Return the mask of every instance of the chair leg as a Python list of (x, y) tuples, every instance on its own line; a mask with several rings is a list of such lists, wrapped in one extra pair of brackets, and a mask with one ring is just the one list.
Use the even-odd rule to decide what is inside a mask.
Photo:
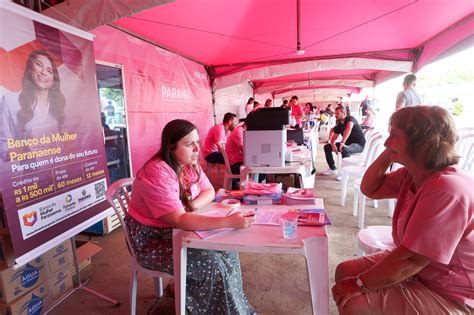
[(358, 209), (359, 197), (360, 191), (359, 187), (354, 187), (354, 192), (353, 205), (353, 209), (352, 214), (353, 216), (357, 216), (358, 214)]
[(358, 221), (358, 225), (359, 229), (363, 229), (365, 224), (365, 215), (366, 201), (367, 197), (365, 195), (361, 194), (360, 201), (358, 216), (359, 220)]
[(136, 269), (135, 262), (133, 262), (131, 267), (130, 282), (130, 314), (132, 315), (136, 315), (136, 305), (137, 295), (138, 275), (138, 270)]
[(342, 174), (341, 177), (341, 197), (340, 204), (341, 206), (345, 206), (345, 200), (347, 193), (348, 177), (346, 174)]
[(395, 205), (395, 199), (388, 199), (388, 203), (389, 215), (391, 217), (393, 217)]
[(154, 279), (155, 293), (157, 297), (159, 297), (163, 296), (163, 284), (162, 277), (155, 277)]

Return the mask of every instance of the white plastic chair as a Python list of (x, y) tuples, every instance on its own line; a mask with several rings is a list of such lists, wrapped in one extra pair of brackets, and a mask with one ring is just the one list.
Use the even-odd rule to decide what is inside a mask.
[[(345, 200), (347, 193), (347, 188), (348, 182), (350, 177), (357, 178), (361, 178), (365, 172), (366, 168), (372, 163), (381, 152), (380, 146), (382, 149), (383, 139), (380, 134), (375, 136), (373, 141), (369, 145), (368, 152), (365, 158), (360, 165), (351, 165), (340, 168), (341, 184), (341, 198), (340, 202), (341, 206), (345, 206)], [(357, 213), (353, 213), (354, 217)]]
[(458, 129), (458, 133), (459, 137), (461, 137), (465, 135), (467, 135), (474, 134), (474, 127), (466, 127)]
[[(367, 197), (361, 193), (360, 187), (362, 178), (359, 178), (354, 181), (354, 191), (353, 210), (353, 214), (356, 214), (358, 217), (358, 226), (361, 230), (364, 228), (365, 216), (366, 201)], [(386, 199), (388, 204), (388, 213), (389, 217), (393, 217), (393, 215), (396, 203), (396, 199), (394, 198), (392, 199)], [(392, 172), (402, 167), (402, 164), (394, 163), (389, 171)], [(374, 208), (378, 208), (378, 200), (374, 200)]]
[(467, 172), (474, 173), (474, 142), (472, 143), (471, 144), (469, 150), (466, 150), (467, 154), (463, 157), (461, 157), (461, 158), (458, 165), (460, 165), (463, 170)]
[(125, 238), (131, 257), (130, 263), (131, 267), (130, 282), (130, 314), (135, 315), (136, 313), (136, 301), (138, 281), (138, 273), (139, 271), (153, 278), (154, 278), (155, 290), (157, 297), (161, 297), (163, 294), (163, 289), (162, 278), (167, 277), (171, 278), (172, 275), (162, 272), (145, 268), (139, 265), (135, 254), (132, 248), (126, 225), (123, 218), (128, 210), (128, 206), (131, 200), (130, 196), (131, 196), (129, 187), (131, 187), (133, 182), (133, 178), (124, 178), (115, 182), (107, 188), (106, 197), (107, 201), (111, 204), (117, 215), (120, 221)]
[(359, 231), (358, 236), (358, 255), (361, 256), (375, 253), (384, 250), (396, 248), (392, 237), (392, 226), (370, 226), (366, 228)]
[(231, 170), (231, 168), (226, 151), (226, 147), (225, 149), (226, 144), (227, 143), (223, 142), (219, 144), (219, 150), (223, 156), (224, 157), (225, 165), (225, 170), (223, 184), (224, 189), (231, 190), (232, 188), (232, 179), (240, 179), (240, 174), (233, 174)]
[(462, 166), (462, 165), (466, 163), (463, 161), (471, 159), (472, 152), (470, 152), (471, 148), (474, 143), (474, 133), (466, 133), (461, 136), (457, 142), (455, 147), (456, 151), (459, 155), (461, 157), (459, 162), (458, 164)]
[(363, 165), (364, 162), (362, 162), (367, 160), (367, 155), (369, 150), (372, 146), (373, 141), (377, 139), (377, 137), (382, 135), (377, 131), (371, 131), (366, 133), (366, 144), (363, 151), (361, 153), (357, 153), (350, 156), (346, 158), (342, 159), (342, 166), (357, 165)]

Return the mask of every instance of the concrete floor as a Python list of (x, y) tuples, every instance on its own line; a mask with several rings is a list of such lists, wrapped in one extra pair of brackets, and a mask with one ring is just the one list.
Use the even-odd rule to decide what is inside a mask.
[[(303, 256), (283, 255), (271, 255), (240, 253), (245, 291), (252, 304), (260, 314), (311, 314), (311, 302), (305, 261)], [(82, 272), (83, 277), (90, 277), (91, 281), (88, 287), (121, 302), (121, 306), (117, 307), (87, 292), (80, 290), (74, 293), (50, 313), (54, 315), (115, 314), (129, 314), (129, 257), (121, 230), (119, 229), (103, 237), (94, 236), (90, 239), (104, 249), (93, 257), (93, 264)], [(344, 260), (355, 257), (357, 250), (357, 218), (352, 216), (352, 192), (350, 188), (345, 207), (339, 206), (340, 190), (340, 183), (332, 176), (328, 177), (317, 175), (315, 180), (316, 196), (324, 198), (326, 209), (332, 225), (328, 226), (330, 279), (329, 288), (334, 285), (334, 272), (338, 263)], [(139, 283), (137, 303), (137, 314), (147, 314), (155, 302), (152, 280), (144, 276), (139, 276)], [(370, 201), (366, 211), (366, 225), (390, 225), (392, 220), (388, 217), (387, 202), (381, 201), (378, 209), (372, 208)], [(317, 164), (319, 173), (327, 167), (320, 149)], [(337, 314), (337, 310), (330, 294), (330, 314)], [(88, 236), (78, 235), (78, 239), (88, 239)]]

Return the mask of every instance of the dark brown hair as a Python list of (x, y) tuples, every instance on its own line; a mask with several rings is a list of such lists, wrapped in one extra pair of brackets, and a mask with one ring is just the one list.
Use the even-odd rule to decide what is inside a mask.
[[(181, 202), (184, 202), (188, 209), (189, 201), (185, 196), (185, 191), (190, 187), (185, 187), (182, 181), (183, 168), (179, 164), (174, 155), (174, 151), (176, 150), (177, 144), (181, 139), (193, 131), (197, 130), (196, 126), (187, 120), (179, 119), (175, 119), (166, 124), (162, 132), (161, 146), (159, 151), (149, 160), (144, 164), (147, 165), (150, 161), (158, 159), (162, 160), (170, 166), (176, 174), (179, 182)], [(201, 170), (199, 166), (194, 166), (193, 168), (197, 175), (197, 181), (201, 175)]]
[(35, 91), (35, 84), (32, 77), (32, 69), (35, 58), (41, 55), (47, 57), (51, 63), (53, 71), (53, 86), (49, 89), (48, 98), (50, 109), (49, 108), (50, 114), (58, 121), (58, 129), (61, 130), (64, 123), (65, 117), (64, 109), (65, 107), (65, 98), (60, 89), (60, 79), (56, 65), (52, 57), (44, 51), (37, 50), (29, 54), (22, 80), (22, 90), (19, 96), (20, 109), (17, 114), (17, 118), (19, 123), (20, 129), (23, 133), (25, 125), (33, 118), (34, 109), (33, 106), (36, 100)]

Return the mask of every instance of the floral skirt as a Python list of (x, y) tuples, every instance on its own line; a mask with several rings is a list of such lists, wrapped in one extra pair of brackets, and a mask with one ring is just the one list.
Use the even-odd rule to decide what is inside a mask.
[[(243, 291), (240, 263), (238, 254), (234, 252), (216, 251), (188, 248), (187, 253), (186, 299), (186, 310), (188, 314), (252, 314), (256, 311), (249, 303), (247, 298)], [(161, 228), (143, 225), (127, 215), (125, 219), (133, 249), (140, 265), (148, 269), (157, 270), (173, 274), (172, 228)]]

